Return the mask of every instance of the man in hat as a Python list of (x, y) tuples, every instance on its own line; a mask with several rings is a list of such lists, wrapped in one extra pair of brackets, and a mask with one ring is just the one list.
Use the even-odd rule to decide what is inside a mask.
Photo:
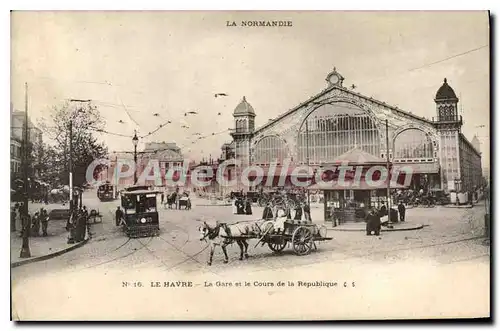
[(121, 221), (123, 218), (123, 212), (120, 208), (120, 206), (117, 206), (117, 209), (115, 213), (115, 222), (116, 226), (119, 226), (121, 222)]
[(402, 200), (401, 200), (398, 205), (398, 210), (400, 218), (400, 221), (403, 222), (405, 221), (405, 213), (406, 209), (404, 204)]
[(273, 214), (270, 201), (269, 203), (268, 201), (264, 209), (262, 218), (265, 220), (269, 220), (273, 218), (274, 217)]

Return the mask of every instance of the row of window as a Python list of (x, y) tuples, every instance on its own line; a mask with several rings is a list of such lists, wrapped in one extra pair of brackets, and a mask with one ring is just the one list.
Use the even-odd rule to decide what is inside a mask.
[[(337, 157), (345, 153), (354, 148), (358, 148), (372, 155), (380, 155), (380, 138), (377, 130), (371, 125), (367, 128), (363, 128), (367, 119), (359, 116), (349, 123), (358, 122), (359, 126), (354, 125), (352, 131), (346, 131), (342, 130), (334, 132), (324, 131), (319, 132), (315, 131), (301, 132), (298, 138), (297, 154), (299, 162), (304, 162), (308, 160), (313, 163), (333, 161)], [(399, 134), (395, 140), (395, 159), (427, 159), (437, 157), (437, 148), (429, 136), (420, 130), (416, 129), (408, 129)], [(267, 163), (277, 161), (281, 161), (289, 156), (290, 152), (286, 144), (280, 137), (274, 136), (270, 136), (262, 139), (256, 144), (254, 152), (254, 162), (259, 163)]]
[(13, 144), (11, 144), (10, 147), (10, 153), (11, 157), (18, 158), (22, 157), (21, 156), (21, 147)]
[(11, 172), (15, 173), (19, 173), (20, 171), (21, 166), (20, 162), (19, 162), (12, 160), (11, 161)]

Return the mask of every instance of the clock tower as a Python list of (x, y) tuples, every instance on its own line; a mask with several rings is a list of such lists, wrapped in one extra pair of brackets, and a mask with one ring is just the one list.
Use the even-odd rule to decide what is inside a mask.
[(328, 81), (329, 86), (335, 86), (342, 87), (344, 77), (337, 72), (335, 66), (333, 70), (333, 71), (329, 73), (327, 77), (326, 78), (327, 83)]

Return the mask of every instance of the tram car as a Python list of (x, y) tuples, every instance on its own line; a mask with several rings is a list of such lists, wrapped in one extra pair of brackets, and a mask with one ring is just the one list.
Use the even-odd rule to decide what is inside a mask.
[(98, 197), (100, 201), (110, 201), (114, 200), (114, 188), (112, 184), (108, 182), (106, 182), (98, 187), (97, 193), (97, 197)]
[(124, 228), (126, 235), (131, 238), (154, 236), (159, 235), (159, 219), (157, 207), (157, 195), (162, 193), (159, 191), (151, 190), (146, 186), (134, 186), (126, 189), (121, 195), (121, 205), (124, 210), (124, 219), (125, 223)]

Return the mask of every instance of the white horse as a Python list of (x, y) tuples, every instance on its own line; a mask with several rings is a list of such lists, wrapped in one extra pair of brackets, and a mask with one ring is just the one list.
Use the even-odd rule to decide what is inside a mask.
[(243, 256), (248, 259), (249, 256), (247, 252), (248, 246), (247, 240), (250, 239), (257, 238), (263, 231), (257, 222), (250, 222), (230, 224), (216, 222), (216, 226), (211, 226), (204, 222), (199, 228), (200, 236), (200, 241), (206, 240), (209, 243), (210, 249), (208, 265), (212, 264), (213, 255), (216, 246), (220, 246), (224, 254), (225, 258), (224, 263), (228, 263), (227, 246), (235, 242), (237, 243), (240, 249), (240, 255), (239, 260), (243, 260)]

